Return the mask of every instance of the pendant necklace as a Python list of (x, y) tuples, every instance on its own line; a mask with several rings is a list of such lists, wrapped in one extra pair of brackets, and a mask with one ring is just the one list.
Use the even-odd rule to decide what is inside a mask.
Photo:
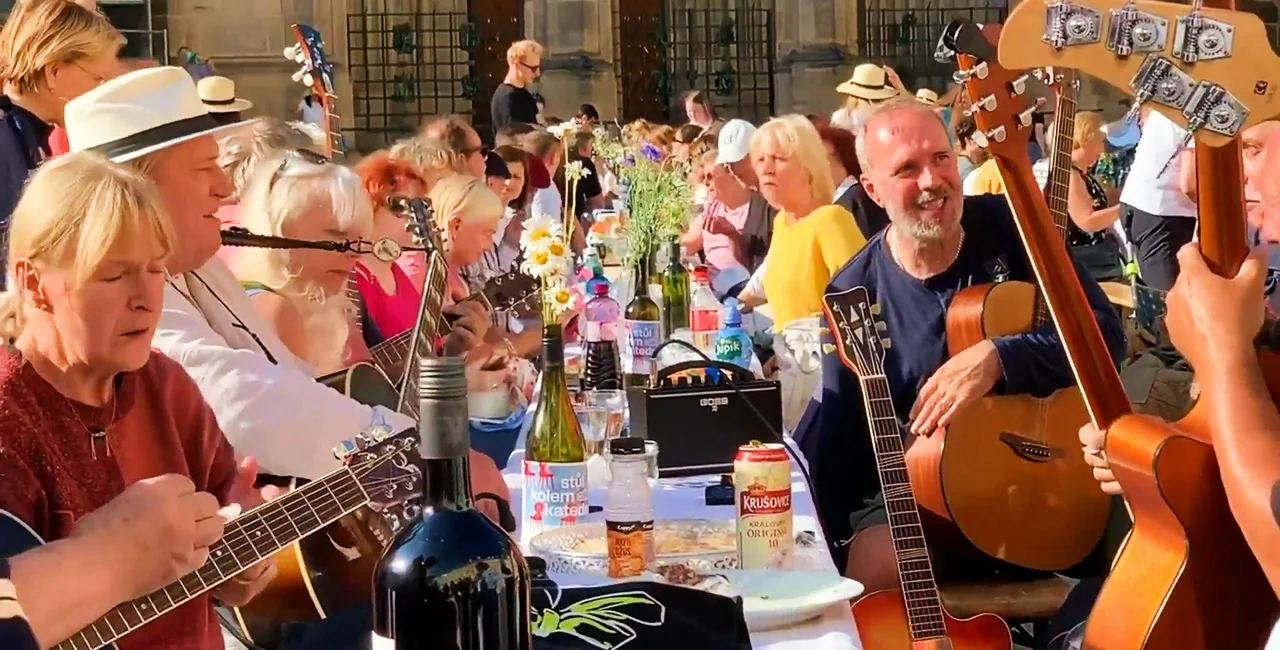
[(68, 397), (62, 396), (71, 414), (76, 421), (90, 436), (91, 458), (97, 461), (97, 448), (100, 441), (104, 444), (106, 457), (111, 457), (110, 441), (107, 437), (110, 426), (114, 423), (118, 403), (113, 396), (111, 417), (107, 420), (107, 425), (100, 430), (95, 430), (84, 423), (77, 412), (74, 404)]

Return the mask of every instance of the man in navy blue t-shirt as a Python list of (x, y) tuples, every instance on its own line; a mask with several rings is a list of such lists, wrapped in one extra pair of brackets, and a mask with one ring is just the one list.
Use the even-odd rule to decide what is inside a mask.
[[(911, 99), (891, 102), (869, 114), (858, 136), (858, 150), (866, 192), (890, 214), (891, 226), (874, 237), (829, 283), (829, 293), (864, 286), (879, 305), (893, 347), (886, 350), (885, 367), (896, 411), (913, 433), (922, 434), (947, 425), (955, 415), (988, 393), (1048, 395), (1075, 382), (1057, 333), (1052, 325), (1026, 333), (985, 341), (948, 359), (945, 331), (946, 311), (955, 292), (973, 285), (1008, 280), (1036, 282), (1004, 196), (964, 197), (955, 156), (942, 121), (928, 107)], [(886, 518), (859, 383), (834, 352), (824, 354), (823, 383), (794, 435), (810, 463), (818, 509), (828, 540), (852, 540), (848, 553), (854, 577), (871, 590), (896, 587), (897, 573), (888, 544)], [(1120, 320), (1097, 283), (1078, 264), (1075, 269), (1114, 359), (1118, 360), (1126, 344)], [(846, 559), (843, 548), (835, 553), (838, 565)]]

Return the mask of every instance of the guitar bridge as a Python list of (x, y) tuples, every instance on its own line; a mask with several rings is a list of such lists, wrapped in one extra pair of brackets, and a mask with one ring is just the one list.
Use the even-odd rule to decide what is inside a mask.
[(1176, 66), (1167, 58), (1157, 55), (1149, 55), (1144, 61), (1130, 84), (1135, 96), (1135, 109), (1149, 101), (1153, 101), (1183, 111), (1188, 106), (1196, 84), (1190, 76)]
[(1041, 442), (1010, 432), (1001, 432), (998, 439), (1005, 444), (1017, 455), (1025, 460), (1040, 463), (1047, 462), (1064, 456), (1063, 450), (1058, 447), (1052, 447)]
[(1207, 18), (1195, 11), (1187, 15), (1178, 17), (1174, 40), (1173, 52), (1178, 59), (1187, 64), (1193, 64), (1201, 60), (1212, 60), (1230, 57), (1233, 51), (1234, 27), (1226, 23)]
[(1125, 57), (1135, 53), (1161, 52), (1168, 37), (1168, 20), (1155, 15), (1137, 10), (1131, 3), (1126, 3), (1123, 8), (1110, 11), (1110, 18), (1107, 42), (1107, 48), (1118, 56)]
[(1070, 46), (1093, 44), (1101, 41), (1101, 13), (1095, 9), (1065, 2), (1053, 2), (1046, 7), (1045, 31), (1041, 39), (1057, 50)]

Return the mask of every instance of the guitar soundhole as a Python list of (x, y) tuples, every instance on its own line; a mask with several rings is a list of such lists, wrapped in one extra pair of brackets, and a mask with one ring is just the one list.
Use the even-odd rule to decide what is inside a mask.
[(1041, 442), (1010, 432), (1001, 432), (998, 438), (1016, 454), (1025, 460), (1032, 462), (1047, 462), (1063, 456), (1063, 449), (1056, 447), (1052, 447)]

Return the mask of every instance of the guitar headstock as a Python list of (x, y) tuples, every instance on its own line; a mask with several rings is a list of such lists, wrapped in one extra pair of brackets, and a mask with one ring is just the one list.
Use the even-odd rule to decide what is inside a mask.
[(1033, 75), (1009, 70), (1001, 66), (997, 58), (997, 43), (1002, 30), (999, 24), (979, 25), (960, 18), (949, 24), (942, 37), (939, 49), (945, 48), (954, 52), (958, 70), (954, 79), (963, 85), (969, 107), (966, 112), (973, 117), (978, 128), (975, 134), (976, 142), (993, 154), (1009, 160), (1021, 160), (1027, 157), (1027, 145), (1035, 111), (1039, 106), (1029, 94), (1029, 85), (1035, 81)]
[(356, 476), (369, 498), (368, 507), (383, 516), (392, 536), (402, 523), (412, 519), (423, 485), (423, 477), (418, 466), (418, 432), (411, 428), (394, 435), (386, 428), (376, 428), (371, 431), (357, 435), (355, 439), (345, 441), (334, 449), (335, 456)]
[(489, 307), (495, 311), (511, 311), (522, 317), (530, 316), (538, 301), (540, 285), (537, 279), (518, 270), (494, 277), (487, 281), (482, 291)]
[(1215, 148), (1228, 142), (1242, 129), (1280, 114), (1280, 59), (1266, 46), (1270, 41), (1263, 23), (1255, 14), (1154, 1), (1080, 0), (1047, 3), (1041, 0), (1020, 2), (1007, 17), (999, 48), (999, 61), (1006, 66), (1063, 66), (1091, 75), (1135, 97), (1135, 110), (1146, 103), (1187, 130), (1204, 144)]
[(870, 300), (866, 287), (859, 286), (839, 293), (829, 293), (823, 296), (824, 309), (837, 351), (845, 366), (863, 378), (884, 375), (885, 350), (891, 346), (891, 341), (885, 333), (886, 325), (880, 318), (880, 305)]
[(415, 246), (426, 248), (429, 253), (434, 251), (443, 254), (445, 249), (434, 223), (434, 209), (427, 199), (392, 196), (387, 199), (388, 207), (394, 212), (403, 216), (406, 220), (406, 229), (410, 234)]
[(321, 126), (325, 131), (327, 144), (326, 151), (330, 158), (336, 153), (344, 153), (339, 130), (333, 127), (333, 123), (338, 121), (333, 66), (325, 54), (323, 37), (319, 31), (305, 24), (293, 24), (291, 28), (296, 41), (295, 45), (289, 47), (284, 50), (285, 58), (300, 64), (300, 69), (292, 75), (293, 81), (307, 87), (312, 93), (321, 98), (321, 102), (326, 114), (326, 124)]

